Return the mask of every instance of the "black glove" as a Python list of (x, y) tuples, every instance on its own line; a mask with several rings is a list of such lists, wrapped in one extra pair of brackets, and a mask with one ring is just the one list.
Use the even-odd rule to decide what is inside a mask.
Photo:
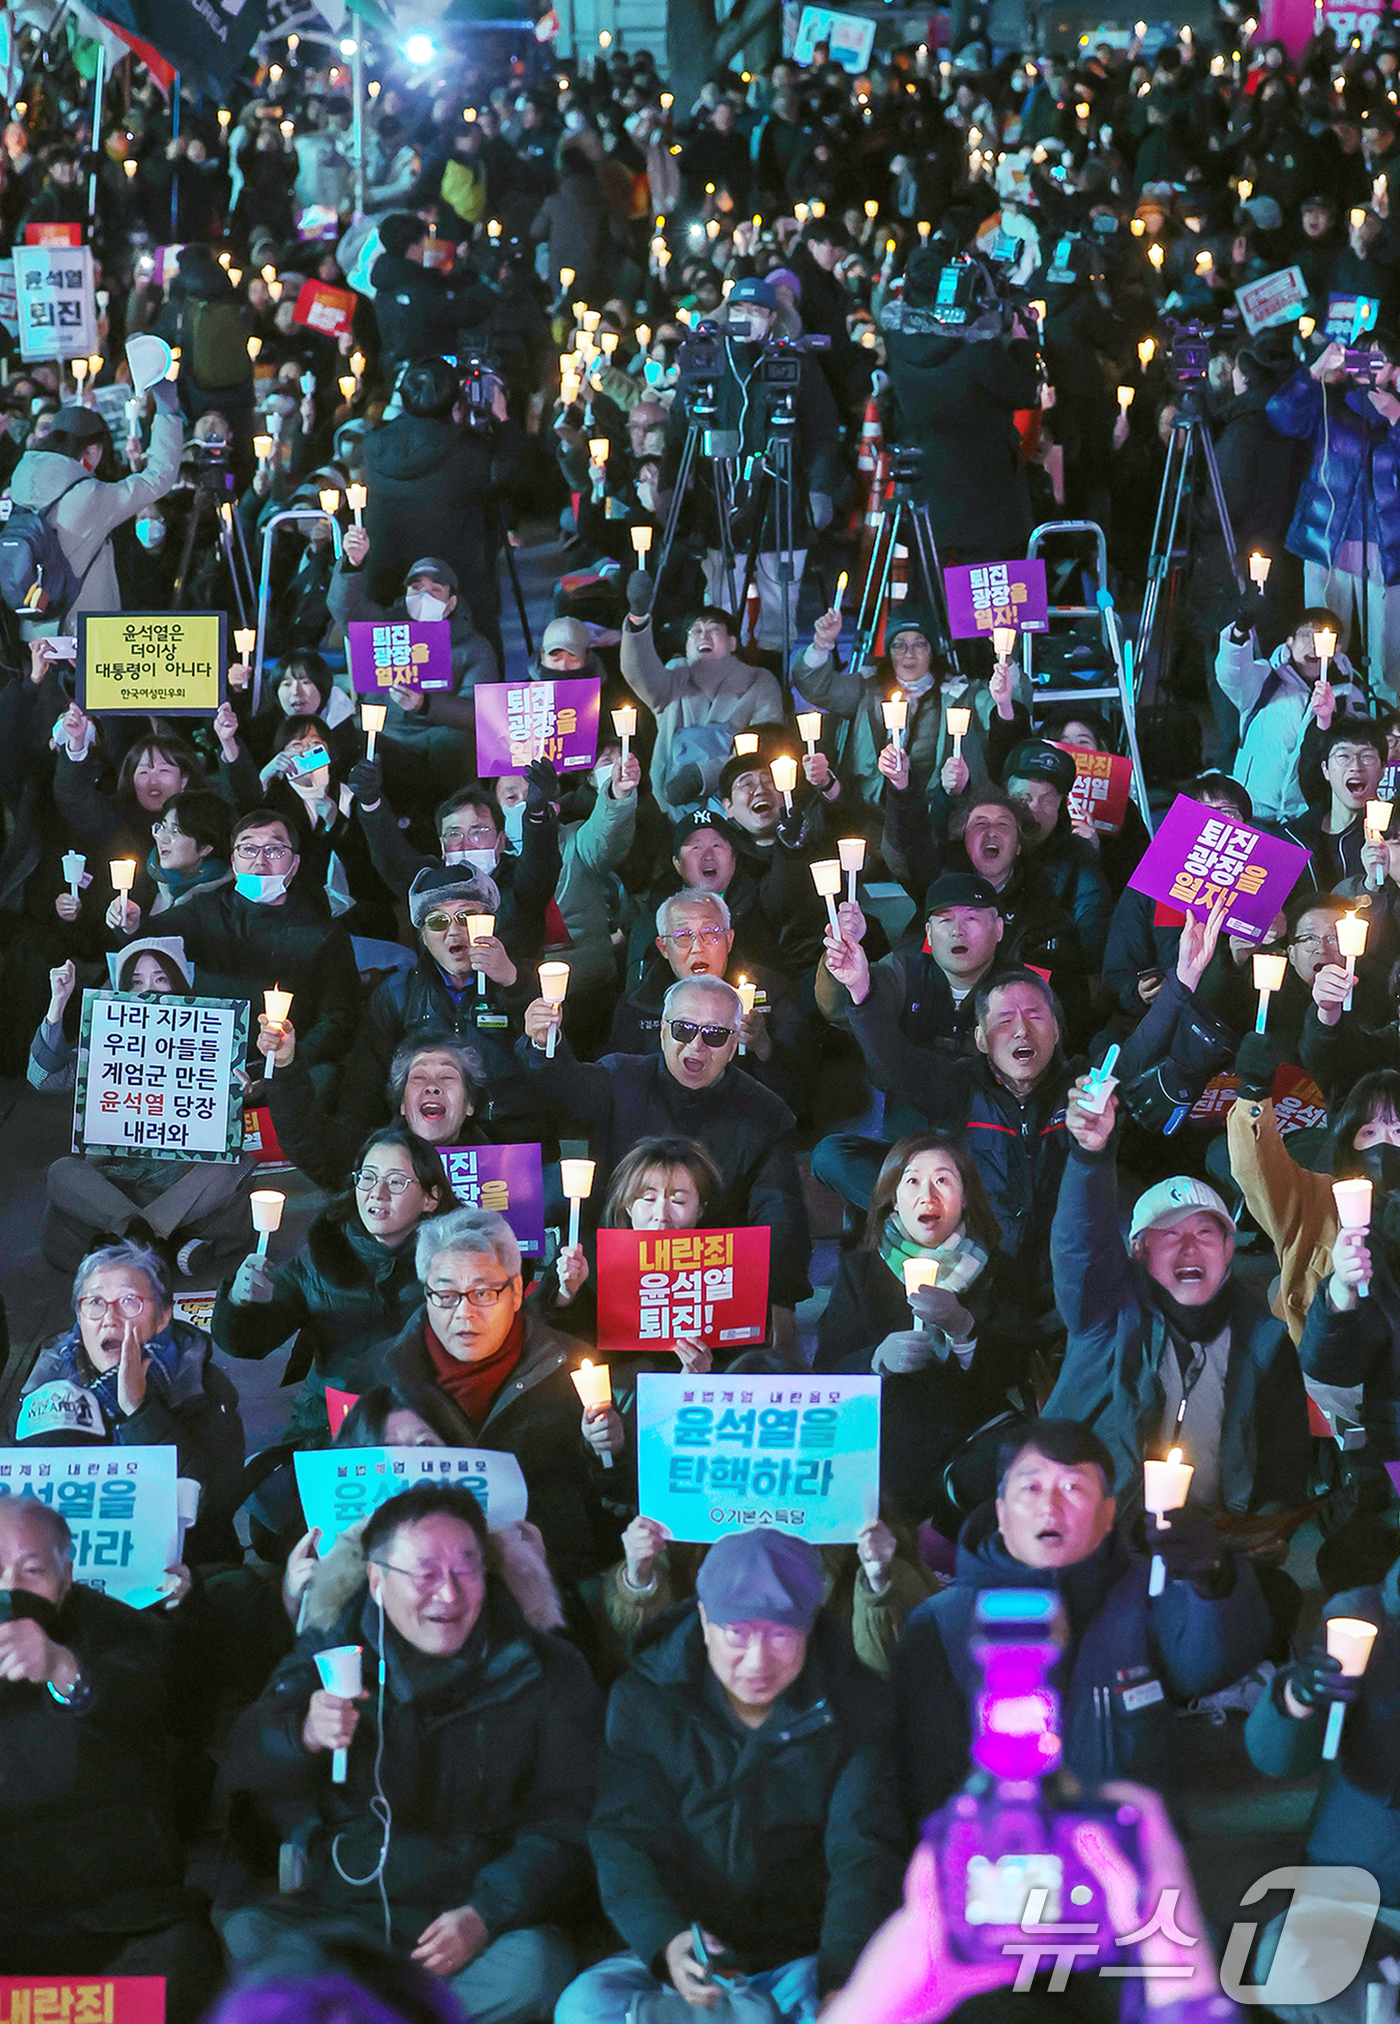
[(526, 769), (527, 794), (526, 805), (527, 813), (538, 813), (560, 799), (561, 787), (558, 775), (553, 762), (545, 756), (531, 762)]
[(1262, 614), (1263, 604), (1262, 594), (1256, 588), (1252, 587), (1241, 594), (1240, 602), (1233, 623), (1235, 631), (1246, 636), (1256, 627)]
[(1287, 1670), (1283, 1676), (1294, 1699), (1309, 1709), (1321, 1708), (1336, 1700), (1348, 1704), (1355, 1700), (1361, 1686), (1361, 1676), (1346, 1677), (1341, 1670), (1341, 1661), (1325, 1652), (1312, 1652)]
[(777, 825), (776, 836), (783, 848), (795, 851), (814, 850), (824, 842), (826, 833), (823, 796), (804, 783), (795, 791), (792, 810), (785, 810)]
[(633, 617), (640, 618), (650, 614), (654, 600), (655, 582), (651, 575), (642, 570), (634, 570), (629, 576), (627, 583), (627, 596), (629, 611)]
[(675, 807), (700, 800), (704, 791), (704, 778), (702, 770), (698, 764), (693, 763), (682, 767), (665, 782), (666, 799)]
[(1286, 1046), (1271, 1032), (1260, 1034), (1251, 1030), (1241, 1041), (1236, 1055), (1235, 1068), (1239, 1078), (1239, 1093), (1240, 1097), (1258, 1100), (1271, 1097), (1274, 1089), (1276, 1073), (1286, 1060)]
[(1229, 1558), (1227, 1544), (1207, 1514), (1179, 1508), (1169, 1514), (1170, 1523), (1166, 1530), (1158, 1529), (1154, 1518), (1146, 1527), (1146, 1546), (1164, 1561), (1169, 1580), (1189, 1580), (1201, 1591), (1218, 1586), (1218, 1573)]
[(348, 784), (362, 808), (372, 808), (381, 800), (383, 789), (383, 769), (380, 760), (364, 758), (358, 761), (352, 766), (347, 777)]

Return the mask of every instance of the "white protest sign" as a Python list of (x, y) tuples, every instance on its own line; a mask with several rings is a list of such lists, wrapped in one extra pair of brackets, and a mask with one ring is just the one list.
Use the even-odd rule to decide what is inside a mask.
[(74, 1579), (140, 1609), (163, 1598), (166, 1569), (176, 1563), (178, 1538), (177, 1461), (174, 1445), (111, 1447), (25, 1447), (0, 1451), (0, 1496), (33, 1496), (64, 1516), (74, 1539)]
[(294, 1457), (296, 1480), (308, 1529), (320, 1527), (322, 1552), (344, 1531), (370, 1515), (379, 1505), (409, 1489), (428, 1483), (468, 1490), (480, 1504), (490, 1529), (501, 1530), (524, 1521), (529, 1497), (519, 1463), (513, 1454), (488, 1450), (435, 1447), (377, 1447), (298, 1451)]
[(664, 1525), (677, 1541), (709, 1541), (750, 1526), (784, 1530), (817, 1543), (852, 1543), (878, 1514), (881, 1383), (879, 1377), (773, 1377), (644, 1373), (637, 1378), (639, 1511)]
[(1235, 290), (1236, 301), (1249, 334), (1253, 335), (1265, 328), (1296, 320), (1308, 298), (1308, 290), (1300, 268), (1296, 265), (1264, 276)]
[(97, 1149), (171, 1159), (234, 1161), (241, 1155), (243, 1132), (242, 1093), (234, 1074), (246, 1055), (248, 1007), (244, 1001), (89, 992), (84, 995), (75, 1093), (74, 1150)]
[(13, 253), (21, 357), (27, 361), (87, 356), (99, 350), (92, 256), (89, 246), (16, 246)]
[(0, 323), (11, 338), (18, 338), (19, 329), (14, 262), (10, 257), (0, 261)]

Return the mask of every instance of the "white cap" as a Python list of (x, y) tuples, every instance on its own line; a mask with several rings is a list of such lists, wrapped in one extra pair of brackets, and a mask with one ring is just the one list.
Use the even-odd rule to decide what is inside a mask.
[(107, 1440), (106, 1427), (98, 1400), (74, 1380), (62, 1379), (41, 1385), (23, 1399), (18, 1416), (15, 1439), (20, 1442), (61, 1434), (88, 1436), (100, 1441)]
[(1130, 1247), (1145, 1231), (1171, 1228), (1194, 1214), (1205, 1212), (1215, 1215), (1229, 1232), (1234, 1233), (1234, 1221), (1222, 1197), (1207, 1183), (1189, 1176), (1176, 1176), (1153, 1185), (1139, 1197), (1132, 1215), (1129, 1238)]

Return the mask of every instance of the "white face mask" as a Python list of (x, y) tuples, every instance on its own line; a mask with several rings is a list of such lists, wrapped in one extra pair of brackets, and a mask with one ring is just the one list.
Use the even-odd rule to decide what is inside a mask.
[(137, 521), (135, 529), (139, 541), (143, 547), (149, 550), (160, 546), (164, 538), (165, 530), (163, 522), (146, 518)]
[(409, 591), (406, 598), (407, 611), (410, 619), (417, 622), (437, 621), (445, 617), (447, 608), (444, 602), (428, 593)]
[(504, 809), (504, 829), (507, 842), (518, 850), (523, 840), (523, 825), (526, 808), (524, 801)]
[(235, 876), (235, 888), (238, 894), (251, 902), (263, 904), (275, 901), (287, 890), (287, 874), (266, 874), (238, 872)]
[(445, 862), (454, 865), (469, 865), (484, 876), (493, 877), (497, 868), (497, 853), (491, 849), (473, 849), (445, 855)]

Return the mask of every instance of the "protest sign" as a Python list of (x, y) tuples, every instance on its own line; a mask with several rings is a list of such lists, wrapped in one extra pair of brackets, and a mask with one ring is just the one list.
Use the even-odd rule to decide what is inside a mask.
[(393, 687), (413, 691), (439, 691), (452, 689), (450, 625), (446, 619), (423, 621), (352, 621), (346, 628), (349, 665), (354, 692), (372, 695)]
[(337, 1436), (346, 1417), (358, 1401), (359, 1395), (327, 1385), (325, 1394), (328, 1418), (332, 1439)]
[(91, 1976), (0, 1976), (0, 2024), (165, 2024), (165, 1977)]
[(1333, 294), (1329, 296), (1324, 335), (1328, 340), (1354, 344), (1360, 336), (1375, 328), (1378, 318), (1380, 305), (1378, 299), (1366, 296)]
[(1236, 289), (1236, 301), (1249, 334), (1253, 335), (1262, 329), (1296, 320), (1308, 298), (1308, 290), (1300, 268), (1295, 265), (1260, 278)]
[(148, 1607), (163, 1597), (166, 1570), (176, 1562), (178, 1540), (177, 1463), (174, 1445), (130, 1446), (115, 1448), (26, 1446), (0, 1452), (0, 1498), (32, 1496), (64, 1516), (74, 1540), (74, 1579), (138, 1608)]
[(600, 678), (587, 677), (550, 682), (479, 684), (474, 692), (478, 773), (484, 778), (521, 773), (536, 759), (549, 758), (559, 772), (591, 768), (596, 758), (599, 721)]
[(82, 227), (78, 223), (50, 222), (28, 223), (24, 229), (24, 245), (29, 246), (50, 246), (79, 247), (82, 243)]
[(181, 1291), (175, 1293), (172, 1304), (175, 1318), (206, 1333), (210, 1330), (215, 1302), (217, 1297), (216, 1291)]
[(761, 1343), (766, 1339), (770, 1238), (768, 1226), (648, 1233), (627, 1229), (600, 1229), (597, 1234), (598, 1347), (605, 1351), (627, 1351), (663, 1347), (681, 1335), (699, 1339), (713, 1349)]
[(542, 1154), (539, 1144), (512, 1144), (495, 1146), (438, 1148), (450, 1185), (463, 1206), (494, 1210), (505, 1217), (525, 1254), (538, 1259), (544, 1256), (545, 1229)]
[(1066, 803), (1070, 821), (1089, 821), (1099, 833), (1116, 834), (1121, 831), (1131, 793), (1132, 783), (1131, 761), (1124, 756), (1093, 751), (1061, 744), (1060, 748), (1073, 758), (1076, 768), (1076, 779)]
[(1205, 919), (1222, 893), (1231, 896), (1223, 931), (1250, 941), (1262, 941), (1306, 866), (1310, 853), (1303, 847), (1266, 834), (1185, 796), (1178, 795), (1128, 881), (1130, 887), (1158, 901), (1186, 908), (1198, 919)]
[(223, 701), (226, 615), (218, 612), (133, 613), (82, 613), (78, 620), (78, 700), (87, 714), (135, 712), (167, 716), (212, 715)]
[[(818, 43), (826, 42), (831, 60), (853, 76), (862, 74), (869, 66), (877, 24), (872, 17), (803, 4), (789, 53), (802, 65), (811, 65), (813, 52)], [(792, 35), (785, 21), (785, 42)]]
[[(1276, 1071), (1272, 1095), (1276, 1125), (1281, 1136), (1326, 1123), (1327, 1110), (1323, 1094), (1306, 1071), (1292, 1064), (1284, 1063)], [(1238, 1094), (1239, 1077), (1226, 1072), (1213, 1077), (1189, 1111), (1190, 1122), (1203, 1127), (1217, 1127), (1225, 1123)]]
[(238, 1160), (242, 1151), (244, 1127), (242, 1092), (236, 1073), (246, 1056), (249, 1009), (246, 1001), (170, 996), (159, 998), (91, 991), (84, 993), (76, 1074), (73, 1149), (139, 1153), (147, 1157), (214, 1162)]
[(49, 360), (89, 355), (99, 349), (91, 249), (87, 247), (23, 246), (13, 249), (21, 357), (26, 361)]
[(12, 339), (17, 339), (19, 326), (14, 263), (12, 257), (0, 261), (0, 324)]
[(878, 1514), (881, 1380), (877, 1377), (780, 1378), (641, 1374), (637, 1381), (637, 1429), (640, 1514), (664, 1524), (677, 1541), (707, 1542), (739, 1529), (760, 1525), (784, 1530), (819, 1543), (851, 1543)]
[(950, 566), (944, 572), (951, 631), (954, 638), (990, 637), (994, 628), (1013, 627), (1022, 632), (1047, 630), (1048, 608), (1045, 564), (1039, 559), (982, 564)]
[(306, 280), (300, 288), (293, 313), (293, 322), (334, 338), (350, 333), (355, 305), (354, 292), (314, 280)]
[(323, 1554), (343, 1531), (365, 1518), (387, 1500), (417, 1486), (430, 1483), (468, 1490), (478, 1500), (490, 1528), (500, 1530), (524, 1520), (529, 1499), (519, 1461), (509, 1452), (442, 1447), (379, 1447), (336, 1450), (298, 1451), (294, 1457), (297, 1486), (308, 1529), (321, 1528)]

